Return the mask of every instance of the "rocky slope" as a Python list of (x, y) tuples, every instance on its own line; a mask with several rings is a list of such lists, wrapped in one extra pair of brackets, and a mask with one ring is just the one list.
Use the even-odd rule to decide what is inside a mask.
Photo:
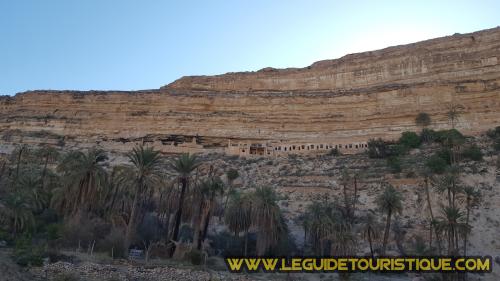
[(101, 143), (108, 146), (134, 140), (190, 141), (191, 137), (198, 136), (198, 142), (208, 147), (225, 145), (230, 138), (238, 140), (329, 141), (343, 140), (362, 141), (375, 137), (394, 138), (404, 130), (415, 130), (414, 117), (424, 111), (430, 114), (435, 128), (449, 127), (446, 112), (452, 103), (464, 106), (459, 129), (471, 135), (500, 124), (500, 27), (468, 34), (461, 34), (368, 52), (348, 55), (339, 59), (317, 62), (306, 68), (280, 70), (268, 68), (255, 72), (232, 73), (216, 76), (185, 77), (157, 90), (122, 92), (33, 91), (18, 94), (13, 97), (0, 97), (0, 133), (6, 142), (20, 142), (19, 136), (23, 136), (24, 141), (61, 143), (73, 141), (77, 145)]

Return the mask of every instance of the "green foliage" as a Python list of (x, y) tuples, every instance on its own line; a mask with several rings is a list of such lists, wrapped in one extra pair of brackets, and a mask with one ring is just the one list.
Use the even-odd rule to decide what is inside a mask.
[(333, 156), (339, 156), (340, 154), (340, 152), (338, 148), (335, 148), (331, 149), (328, 153), (328, 155)]
[(448, 166), (447, 160), (446, 162), (440, 155), (436, 154), (434, 154), (427, 160), (425, 164), (428, 169), (432, 172), (436, 174), (443, 174)]
[(408, 153), (410, 149), (408, 146), (401, 144), (394, 144), (389, 146), (389, 156), (394, 157), (404, 155)]
[(451, 159), (452, 153), (451, 149), (447, 148), (443, 148), (436, 152), (436, 155), (443, 159), (449, 166), (451, 163)]
[(380, 210), (384, 212), (389, 212), (389, 211), (393, 213), (395, 212), (399, 213), (401, 212), (403, 208), (402, 204), (403, 198), (400, 192), (395, 189), (391, 184), (385, 183), (385, 187), (383, 193), (381, 194), (377, 197), (376, 202)]
[(53, 223), (46, 226), (47, 239), (50, 240), (56, 240), (62, 237), (62, 225), (57, 223)]
[(233, 181), (239, 177), (239, 172), (235, 169), (229, 169), (226, 174), (226, 175), (228, 179), (228, 180), (232, 182)]
[(476, 145), (473, 145), (469, 146), (462, 151), (462, 156), (465, 158), (475, 161), (481, 161), (483, 158), (483, 153), (482, 153), (480, 148)]
[(376, 139), (370, 139), (368, 142), (368, 154), (370, 158), (385, 158), (390, 154), (389, 149), (389, 148), (386, 142), (380, 138)]
[(438, 133), (432, 129), (424, 128), (421, 133), (420, 136), (421, 142), (424, 143), (431, 143), (437, 140), (438, 138)]
[(496, 128), (488, 130), (486, 134), (487, 134), (487, 136), (493, 139), (495, 139), (500, 138), (500, 126), (497, 126)]
[(414, 132), (403, 132), (399, 140), (399, 143), (405, 146), (412, 148), (417, 148), (420, 146), (421, 142), (420, 137)]
[(42, 248), (33, 244), (31, 236), (27, 235), (20, 236), (15, 242), (15, 246), (13, 254), (13, 258), (16, 263), (22, 266), (42, 266), (43, 262), (42, 256), (43, 250)]
[(458, 145), (463, 143), (465, 141), (465, 137), (458, 130), (454, 129), (449, 129), (451, 130), (444, 130), (438, 131), (436, 132), (437, 140), (437, 141), (446, 146), (450, 147), (454, 145)]
[(387, 158), (387, 165), (390, 169), (392, 173), (400, 173), (402, 170), (401, 165), (401, 161), (399, 157), (395, 156), (390, 156), (392, 157)]
[(431, 121), (430, 115), (424, 112), (422, 112), (418, 114), (415, 120), (415, 122), (418, 126), (425, 127), (429, 125), (430, 125)]

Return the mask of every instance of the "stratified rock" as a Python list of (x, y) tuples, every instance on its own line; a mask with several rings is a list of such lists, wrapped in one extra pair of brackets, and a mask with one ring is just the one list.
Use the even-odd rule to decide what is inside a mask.
[[(451, 105), (463, 105), (462, 113), (456, 124), (457, 128), (469, 134), (475, 134), (500, 124), (500, 27), (468, 34), (456, 35), (368, 52), (347, 55), (339, 59), (316, 62), (307, 68), (279, 69), (268, 68), (255, 72), (229, 73), (225, 75), (184, 77), (160, 89), (130, 92), (108, 91), (30, 91), (11, 97), (0, 97), (0, 133), (5, 142), (45, 142), (73, 144), (80, 146), (89, 146), (99, 143), (106, 148), (121, 150), (129, 149), (137, 141), (155, 141), (160, 145), (168, 143), (167, 152), (191, 151), (198, 152), (204, 148), (224, 147), (229, 139), (240, 141), (256, 140), (260, 141), (273, 140), (310, 142), (363, 141), (379, 137), (389, 139), (398, 137), (403, 130), (417, 130), (414, 120), (419, 111), (429, 113), (433, 121), (431, 128), (450, 128), (446, 113)], [(178, 143), (193, 143), (191, 148), (177, 148)]]

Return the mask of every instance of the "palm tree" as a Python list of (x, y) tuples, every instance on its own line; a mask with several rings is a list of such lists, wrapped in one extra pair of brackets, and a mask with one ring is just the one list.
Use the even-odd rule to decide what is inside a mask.
[(462, 111), (464, 108), (462, 105), (458, 104), (452, 104), (454, 103), (450, 104), (448, 110), (446, 114), (448, 118), (451, 123), (452, 129), (456, 128), (455, 127), (455, 123), (458, 119), (462, 113)]
[(17, 191), (8, 194), (5, 199), (0, 201), (0, 221), (10, 226), (14, 238), (18, 232), (24, 230), (29, 226), (33, 226), (35, 222), (34, 220), (34, 216), (32, 211), (32, 207), (29, 202), (25, 193), (21, 191)]
[(19, 176), (19, 171), (22, 158), (23, 152), (28, 149), (26, 145), (21, 145), (17, 148), (17, 152), (16, 169), (16, 173), (15, 180), (16, 182)]
[[(182, 212), (185, 195), (187, 191), (189, 185), (189, 181), (190, 175), (200, 164), (195, 155), (191, 155), (186, 153), (179, 156), (175, 161), (170, 164), (171, 168), (178, 174), (178, 178), (181, 184), (181, 191), (179, 197), (178, 208), (176, 212), (174, 223), (174, 228), (172, 236), (172, 241), (177, 241), (182, 217)], [(173, 255), (175, 248), (175, 243), (171, 249), (170, 255)]]
[(469, 230), (469, 228), (464, 221), (464, 214), (459, 208), (446, 206), (442, 208), (442, 213), (443, 217), (439, 221), (437, 226), (440, 232), (445, 234), (447, 238), (448, 246), (448, 255), (458, 255), (458, 244), (459, 236), (464, 236)]
[(389, 232), (390, 232), (391, 218), (393, 213), (401, 213), (402, 209), (402, 196), (393, 186), (388, 183), (384, 183), (385, 187), (383, 193), (378, 196), (377, 200), (377, 204), (381, 211), (387, 214), (386, 220), (386, 224), (384, 234), (382, 250), (381, 254), (385, 255), (386, 248), (388, 240)]
[(229, 169), (226, 173), (226, 175), (228, 182), (228, 191), (226, 197), (226, 199), (224, 205), (224, 210), (227, 206), (230, 194), (232, 194), (233, 190), (233, 181), (239, 177), (239, 174), (237, 170), (233, 169)]
[(39, 157), (43, 157), (43, 168), (42, 172), (41, 181), (42, 186), (45, 186), (45, 180), (47, 173), (47, 167), (49, 163), (50, 162), (54, 160), (59, 156), (59, 152), (53, 147), (49, 146), (44, 146), (37, 151), (37, 153)]
[(332, 218), (333, 206), (329, 202), (325, 201), (315, 202), (307, 206), (306, 211), (304, 217), (303, 223), (305, 239), (307, 242), (307, 236), (311, 242), (313, 250), (316, 255), (324, 255), (324, 243), (327, 237), (330, 235), (332, 227), (330, 227), (333, 223), (333, 216)]
[(250, 227), (252, 224), (252, 206), (250, 198), (248, 198), (248, 195), (242, 195), (239, 193), (235, 193), (231, 195), (230, 194), (230, 198), (227, 209), (224, 215), (225, 222), (229, 230), (235, 233), (235, 236), (238, 236), (240, 232), (244, 232), (244, 256), (248, 255), (247, 254), (248, 246), (248, 234)]
[(374, 257), (373, 244), (373, 239), (378, 239), (379, 235), (379, 224), (377, 220), (375, 215), (371, 212), (370, 212), (366, 214), (362, 220), (362, 231), (364, 238), (368, 241), (372, 258)]
[(201, 246), (205, 239), (208, 232), (208, 228), (215, 204), (215, 200), (218, 195), (222, 195), (224, 191), (224, 186), (222, 180), (219, 178), (212, 178), (207, 181), (203, 183), (201, 191), (203, 195), (203, 197), (206, 202), (204, 210), (204, 214), (201, 221), (203, 226), (196, 242), (196, 246), (199, 251)]
[(457, 194), (459, 194), (462, 188), (460, 183), (459, 172), (458, 167), (454, 166), (447, 170), (446, 174), (439, 178), (433, 181), (433, 183), (436, 189), (440, 194), (446, 192), (447, 194), (448, 207), (455, 207), (456, 200)]
[(68, 153), (57, 167), (57, 169), (62, 175), (63, 185), (61, 190), (59, 190), (59, 196), (56, 196), (60, 201), (56, 203), (64, 214), (70, 214), (74, 215), (77, 211), (85, 211), (90, 212), (96, 207), (94, 202), (98, 202), (99, 193), (104, 185), (106, 176), (105, 162), (108, 158), (102, 149), (91, 148), (85, 153), (81, 151), (73, 151)]
[(257, 255), (261, 256), (265, 254), (270, 247), (276, 245), (283, 232), (286, 227), (283, 223), (282, 216), (280, 209), (276, 202), (277, 200), (277, 195), (270, 187), (258, 187), (253, 193), (251, 197), (252, 205), (252, 211), (253, 223), (256, 228), (258, 228), (257, 239)]
[(124, 243), (124, 248), (127, 253), (131, 242), (133, 234), (137, 226), (137, 220), (139, 212), (142, 212), (142, 203), (145, 200), (139, 200), (141, 195), (147, 194), (147, 191), (161, 183), (162, 173), (161, 167), (162, 161), (159, 151), (156, 151), (151, 147), (144, 148), (143, 146), (135, 147), (127, 156), (133, 165), (129, 173), (123, 178), (134, 187), (134, 192), (130, 215), (127, 225)]
[[(472, 228), (469, 224), (471, 208), (480, 205), (481, 198), (481, 194), (480, 191), (471, 186), (467, 186), (462, 189), (463, 195), (463, 200), (465, 204), (466, 210), (466, 218), (465, 223), (468, 228)], [(464, 240), (463, 244), (464, 256), (468, 255), (467, 254), (467, 232), (465, 232), (464, 235)]]

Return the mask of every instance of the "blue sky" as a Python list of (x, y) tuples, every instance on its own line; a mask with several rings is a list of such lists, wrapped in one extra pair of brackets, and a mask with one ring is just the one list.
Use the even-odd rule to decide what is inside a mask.
[(372, 50), (457, 33), (465, 33), (500, 26), (500, 1), (370, 1), (274, 0), (205, 1), (129, 0), (0, 0), (0, 94), (9, 94), (35, 89), (130, 90), (158, 88), (186, 75), (209, 75), (235, 71), (253, 71), (266, 67), (304, 67), (318, 60), (337, 58), (349, 53)]

